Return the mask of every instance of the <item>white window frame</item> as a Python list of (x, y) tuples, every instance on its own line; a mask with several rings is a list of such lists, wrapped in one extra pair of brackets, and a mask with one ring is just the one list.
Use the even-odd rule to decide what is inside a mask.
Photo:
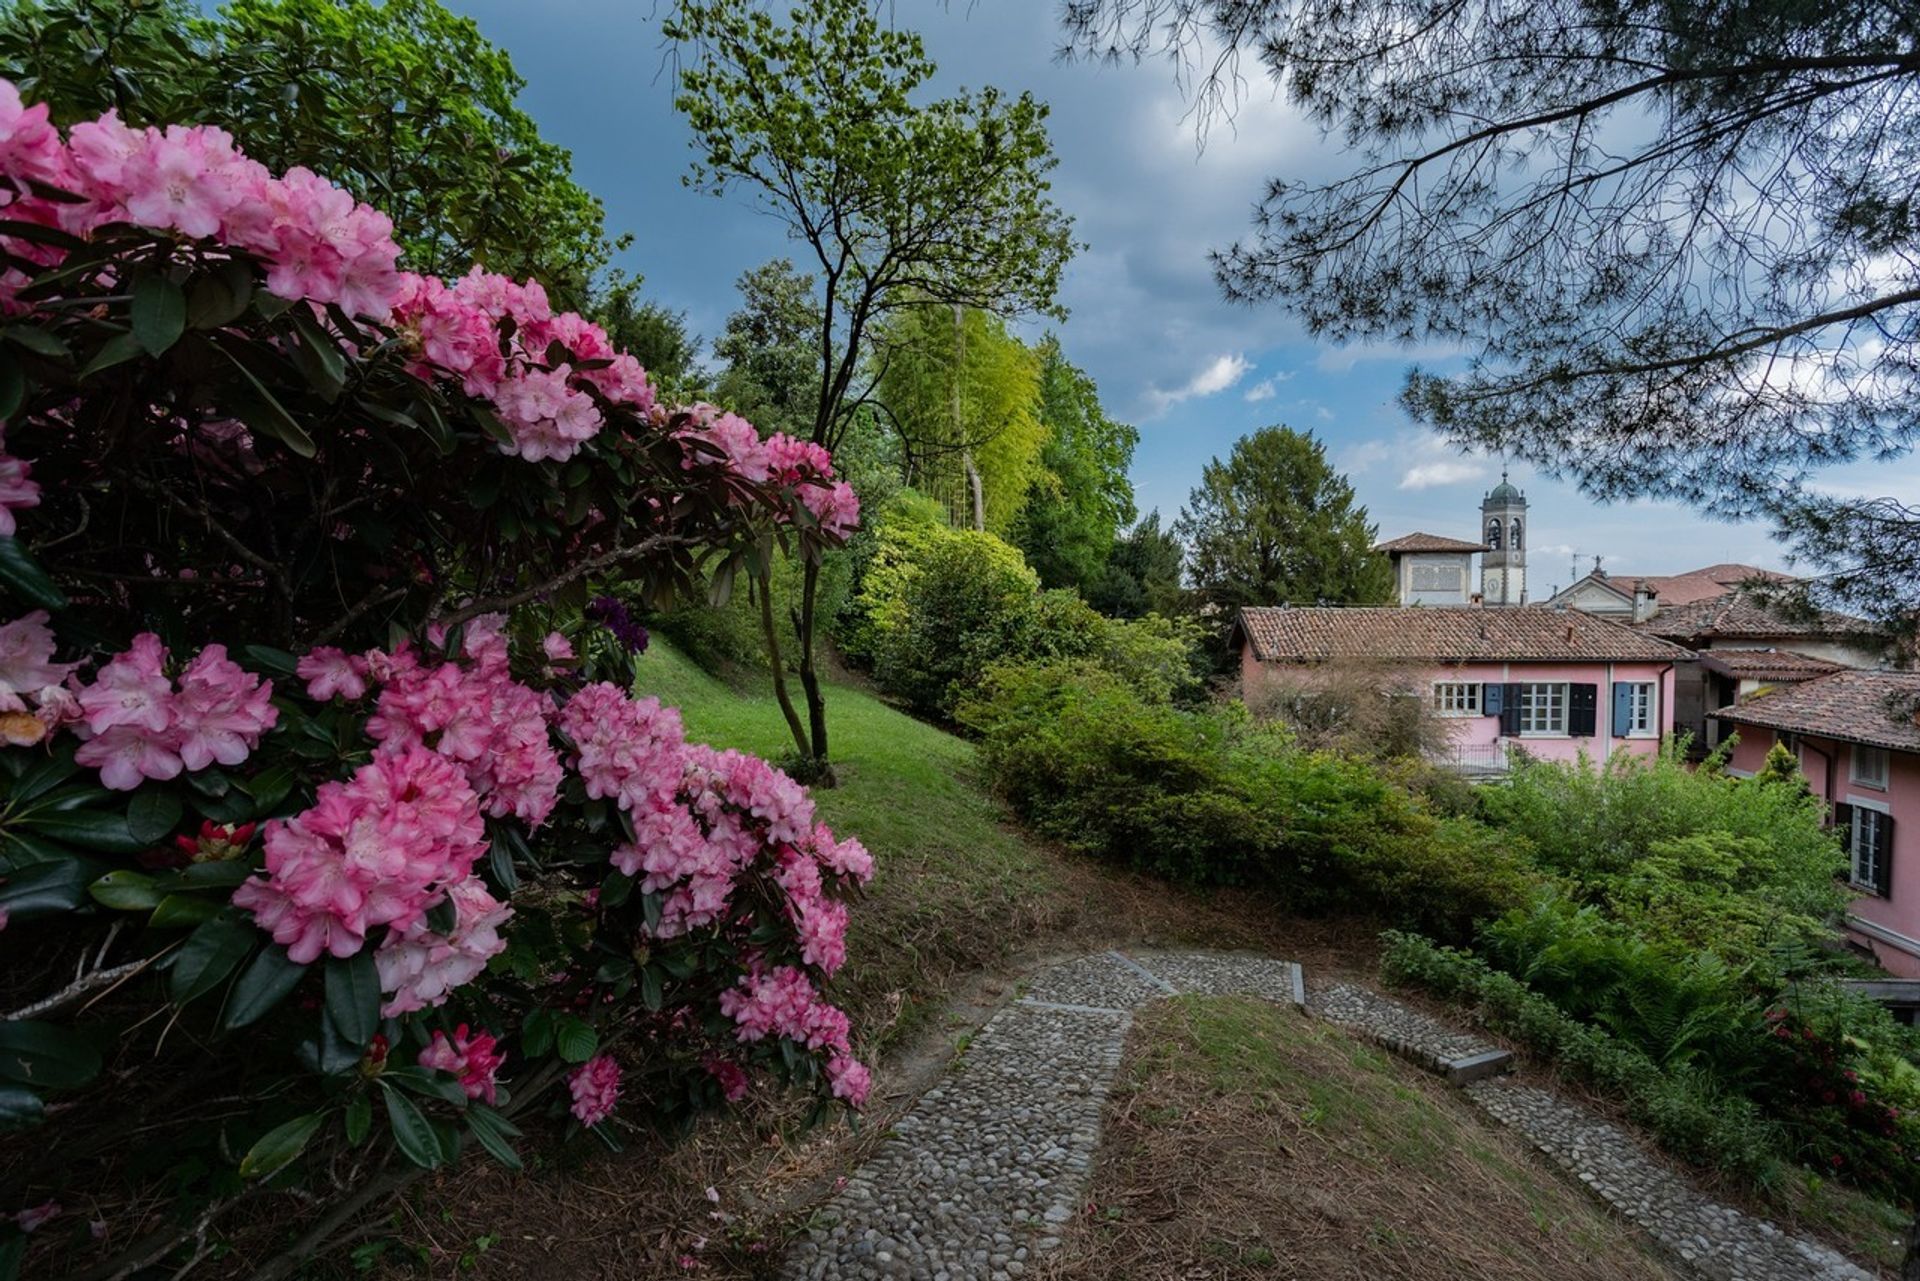
[[(1568, 737), (1569, 682), (1524, 682), (1519, 687), (1520, 710), (1519, 719), (1520, 737)], [(1536, 706), (1536, 699), (1543, 697), (1535, 691), (1545, 691), (1545, 724), (1537, 714), (1541, 709)]]
[[(1855, 744), (1849, 750), (1849, 777), (1851, 783), (1884, 792), (1888, 789), (1890, 769), (1890, 754), (1887, 749)], [(1863, 759), (1867, 761), (1877, 761), (1878, 769), (1870, 774), (1862, 772)]]
[(1482, 686), (1480, 682), (1445, 681), (1433, 683), (1433, 706), (1437, 716), (1452, 718), (1470, 718), (1482, 716)]
[(1653, 681), (1632, 681), (1623, 683), (1635, 692), (1631, 695), (1628, 724), (1618, 731), (1620, 736), (1628, 738), (1658, 738), (1660, 733), (1659, 699), (1660, 683)]
[[(1877, 877), (1870, 875), (1862, 877), (1861, 847), (1863, 830), (1860, 817), (1863, 812), (1872, 811), (1891, 818), (1890, 806), (1885, 803), (1849, 795), (1845, 802), (1852, 807), (1848, 845), (1849, 860), (1849, 880), (1851, 888), (1878, 897)], [(1875, 867), (1866, 870), (1876, 872), (1879, 861), (1893, 857), (1891, 849), (1881, 850), (1875, 849), (1874, 854)], [(1873, 830), (1883, 830), (1876, 823)]]

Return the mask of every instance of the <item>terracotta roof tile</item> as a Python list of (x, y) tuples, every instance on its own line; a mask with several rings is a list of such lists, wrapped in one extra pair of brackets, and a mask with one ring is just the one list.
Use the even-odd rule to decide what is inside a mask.
[(1872, 632), (1871, 623), (1845, 614), (1826, 612), (1805, 618), (1778, 606), (1765, 604), (1744, 593), (1733, 592), (1675, 607), (1664, 608), (1652, 618), (1634, 625), (1641, 630), (1683, 643), (1710, 638), (1829, 637), (1861, 636)]
[(1681, 647), (1584, 612), (1511, 608), (1251, 607), (1240, 610), (1235, 630), (1251, 639), (1257, 659), (1280, 662), (1315, 662), (1338, 658), (1367, 658), (1433, 661), (1671, 661), (1691, 656)]
[(1776, 681), (1805, 680), (1843, 670), (1844, 664), (1792, 651), (1769, 649), (1718, 649), (1701, 651), (1700, 656), (1706, 666), (1738, 678)]
[(1490, 550), (1485, 544), (1467, 541), (1421, 532), (1415, 532), (1376, 545), (1373, 551), (1389, 553), (1424, 552), (1481, 552)]
[(1721, 720), (1920, 753), (1920, 725), (1915, 722), (1914, 706), (1920, 703), (1920, 673), (1906, 672), (1845, 670), (1827, 676), (1757, 694), (1732, 707), (1709, 714)]

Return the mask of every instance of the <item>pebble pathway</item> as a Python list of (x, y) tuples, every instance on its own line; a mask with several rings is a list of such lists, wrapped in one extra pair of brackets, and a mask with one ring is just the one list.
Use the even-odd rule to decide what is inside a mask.
[(893, 1126), (890, 1135), (821, 1212), (821, 1224), (788, 1252), (783, 1275), (798, 1280), (902, 1278), (914, 1281), (1004, 1281), (1024, 1275), (1032, 1254), (1058, 1245), (1058, 1231), (1076, 1213), (1091, 1172), (1105, 1097), (1118, 1068), (1134, 1008), (1176, 993), (1245, 994), (1290, 1001), (1298, 988), (1298, 967), (1268, 958), (1183, 954), (1129, 956), (1113, 951), (1044, 967), (976, 1033), (952, 1071)]
[[(1097, 1146), (1101, 1114), (1136, 1007), (1178, 993), (1242, 994), (1298, 1004), (1303, 994), (1299, 967), (1290, 962), (1228, 954), (1115, 952), (1077, 958), (1043, 968), (977, 1032), (951, 1071), (898, 1120), (873, 1155), (820, 1211), (812, 1230), (788, 1251), (782, 1274), (785, 1281), (1003, 1281), (1024, 1276), (1035, 1254), (1053, 1248), (1083, 1201)], [(1874, 1281), (1871, 1275), (1833, 1251), (1705, 1197), (1610, 1124), (1549, 1092), (1496, 1079), (1467, 1085), (1464, 1092), (1493, 1118), (1522, 1134), (1705, 1281)], [(1336, 984), (1314, 991), (1307, 1008), (1434, 1069), (1493, 1048), (1363, 987)]]

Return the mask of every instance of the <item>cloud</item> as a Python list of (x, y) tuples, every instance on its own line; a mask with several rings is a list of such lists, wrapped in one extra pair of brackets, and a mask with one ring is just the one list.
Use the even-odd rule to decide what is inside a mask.
[(1442, 460), (1415, 465), (1403, 473), (1398, 488), (1405, 490), (1417, 490), (1460, 483), (1481, 478), (1487, 473), (1481, 464), (1465, 460)]
[(1465, 345), (1448, 343), (1417, 343), (1407, 344), (1381, 342), (1377, 343), (1360, 343), (1323, 349), (1315, 359), (1316, 368), (1325, 373), (1347, 373), (1362, 362), (1383, 360), (1408, 363), (1445, 360), (1469, 354), (1473, 349)]
[(1164, 389), (1156, 386), (1149, 388), (1148, 399), (1154, 413), (1159, 413), (1185, 400), (1215, 395), (1236, 385), (1253, 366), (1241, 353), (1219, 355), (1181, 386), (1173, 389)]
[(1277, 394), (1278, 385), (1294, 377), (1294, 370), (1278, 371), (1268, 376), (1248, 389), (1242, 398), (1249, 403), (1255, 403), (1271, 399)]

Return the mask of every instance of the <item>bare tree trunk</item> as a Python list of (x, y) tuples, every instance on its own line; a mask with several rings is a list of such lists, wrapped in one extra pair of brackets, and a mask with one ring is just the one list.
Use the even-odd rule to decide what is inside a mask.
[[(807, 734), (790, 697), (787, 687), (785, 670), (771, 603), (770, 561), (767, 567), (753, 574), (753, 580), (759, 599), (761, 624), (769, 661), (776, 700), (786, 720), (798, 753), (803, 758), (811, 755)], [(807, 634), (803, 629), (801, 639), (803, 655), (807, 649)], [(814, 695), (809, 687), (808, 700), (811, 712), (814, 702)], [(803, 674), (810, 666), (810, 656), (803, 660)]]
[(970, 449), (962, 454), (962, 462), (968, 484), (971, 507), (971, 529), (984, 532), (984, 495), (981, 477), (975, 464)]
[(829, 761), (829, 742), (823, 695), (815, 661), (816, 646), (815, 635), (820, 565), (818, 561), (808, 561), (803, 570), (802, 613), (797, 621), (801, 650), (799, 674), (808, 706), (813, 780), (818, 786), (834, 787), (837, 781)]

